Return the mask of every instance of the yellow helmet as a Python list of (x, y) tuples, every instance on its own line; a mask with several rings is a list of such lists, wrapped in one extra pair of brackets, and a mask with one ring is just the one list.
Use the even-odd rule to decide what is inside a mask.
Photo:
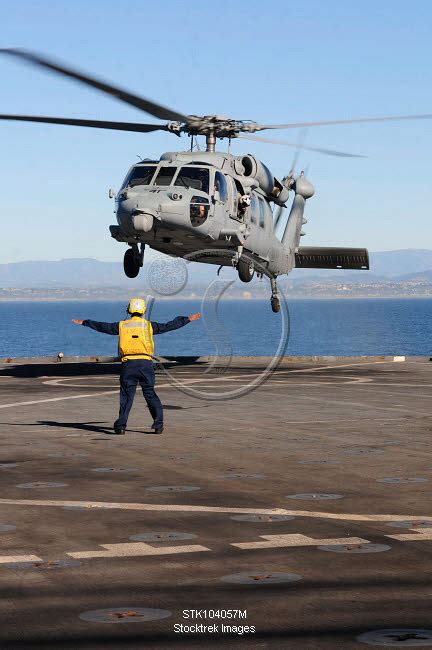
[(136, 313), (140, 314), (144, 314), (146, 306), (145, 303), (144, 299), (140, 298), (132, 298), (129, 302), (127, 310), (129, 314), (133, 314)]

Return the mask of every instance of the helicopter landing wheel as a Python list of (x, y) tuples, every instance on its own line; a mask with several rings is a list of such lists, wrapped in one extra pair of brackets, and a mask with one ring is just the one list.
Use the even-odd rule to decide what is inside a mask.
[(136, 256), (135, 251), (130, 247), (125, 253), (124, 257), (123, 264), (125, 275), (129, 278), (134, 278), (138, 276), (141, 267), (139, 258)]
[(280, 302), (278, 296), (272, 296), (271, 301), (271, 306), (272, 310), (274, 313), (278, 313), (280, 310)]
[(239, 261), (237, 267), (239, 278), (241, 281), (246, 283), (251, 281), (254, 275), (255, 270), (253, 260), (249, 258), (242, 256)]

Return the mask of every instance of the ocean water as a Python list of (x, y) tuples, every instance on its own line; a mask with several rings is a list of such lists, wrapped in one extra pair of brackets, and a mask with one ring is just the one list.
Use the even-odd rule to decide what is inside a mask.
[[(285, 353), (291, 355), (432, 355), (432, 299), (347, 299), (299, 300), (288, 300), (290, 330)], [(116, 355), (117, 337), (105, 335), (71, 324), (71, 318), (83, 319), (87, 318), (111, 322), (125, 318), (125, 302), (93, 302), (65, 301), (61, 302), (0, 302), (0, 357), (26, 357), (52, 355), (62, 352), (66, 355)], [(241, 300), (220, 300), (217, 313), (215, 303), (206, 305), (203, 319), (179, 330), (155, 337), (156, 353), (160, 355), (206, 355), (210, 354), (259, 355), (273, 355), (284, 342), (283, 316), (271, 312), (269, 301)], [(200, 301), (173, 301), (156, 301), (152, 307), (151, 320), (165, 322), (179, 315), (186, 315), (201, 310)]]

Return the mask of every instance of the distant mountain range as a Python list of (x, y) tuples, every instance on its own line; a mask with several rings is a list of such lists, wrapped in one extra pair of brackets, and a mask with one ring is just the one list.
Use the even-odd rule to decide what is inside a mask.
[[(83, 288), (121, 287), (137, 288), (137, 280), (131, 280), (125, 277), (121, 262), (105, 262), (89, 258), (54, 261), (34, 261), (0, 264), (0, 288), (51, 288), (60, 287)], [(350, 271), (330, 270), (296, 269), (288, 277), (296, 284), (309, 283), (315, 279), (321, 282), (332, 282), (371, 283), (389, 280), (406, 282), (410, 280), (432, 282), (432, 250), (422, 249), (407, 249), (401, 250), (370, 253), (370, 271)], [(192, 263), (189, 266), (189, 288), (207, 285), (216, 275), (216, 266)], [(234, 273), (228, 269), (223, 271), (225, 277), (229, 275), (235, 277)], [(143, 281), (146, 282), (146, 271), (149, 265), (144, 264)]]

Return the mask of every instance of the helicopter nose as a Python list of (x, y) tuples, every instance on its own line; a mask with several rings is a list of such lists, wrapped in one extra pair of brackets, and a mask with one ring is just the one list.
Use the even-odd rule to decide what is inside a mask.
[(155, 216), (151, 211), (140, 209), (139, 205), (136, 200), (125, 200), (120, 203), (117, 211), (117, 220), (122, 229), (129, 234), (136, 234), (136, 232), (148, 232), (153, 229)]

